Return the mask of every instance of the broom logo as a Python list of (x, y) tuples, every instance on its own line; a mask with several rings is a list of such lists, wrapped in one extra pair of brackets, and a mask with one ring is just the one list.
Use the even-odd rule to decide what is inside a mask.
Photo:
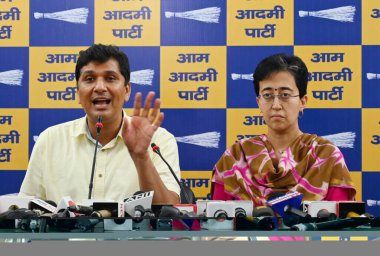
[(317, 11), (299, 11), (299, 16), (302, 17), (314, 17), (327, 19), (334, 20), (342, 22), (354, 22), (354, 17), (356, 9), (355, 6), (345, 6), (336, 8)]
[(154, 77), (154, 70), (152, 69), (146, 69), (144, 70), (140, 70), (131, 72), (131, 77), (130, 82), (136, 84), (141, 85), (145, 85), (152, 86), (152, 81)]
[(180, 137), (175, 137), (176, 141), (178, 142), (196, 145), (199, 146), (209, 148), (219, 148), (220, 134), (220, 132), (212, 131), (214, 132), (209, 132), (198, 134)]
[(48, 19), (64, 21), (66, 22), (80, 24), (87, 24), (87, 19), (89, 11), (89, 9), (87, 8), (75, 8), (77, 9), (72, 9), (63, 11), (50, 13), (46, 13), (34, 12), (34, 18), (37, 19)]
[(253, 81), (253, 73), (249, 74), (242, 74), (232, 73), (231, 76), (232, 80), (248, 80)]
[(380, 74), (372, 73), (366, 73), (367, 79), (370, 80), (376, 79), (380, 79)]
[(23, 85), (21, 84), (23, 76), (23, 70), (15, 69), (17, 70), (12, 70), (1, 72), (0, 73), (0, 84), (3, 84), (13, 86), (19, 86)]
[(341, 148), (353, 148), (356, 135), (354, 132), (341, 132), (343, 133), (339, 133), (330, 135), (322, 136), (324, 138), (331, 141), (332, 142), (338, 147)]
[(194, 20), (206, 23), (219, 23), (219, 18), (221, 10), (221, 8), (217, 7), (210, 7), (208, 8), (207, 8), (195, 10), (183, 12), (165, 12), (165, 17), (167, 18), (171, 18), (175, 17), (180, 18)]
[(371, 207), (376, 206), (380, 206), (380, 201), (369, 199), (366, 200), (368, 206)]

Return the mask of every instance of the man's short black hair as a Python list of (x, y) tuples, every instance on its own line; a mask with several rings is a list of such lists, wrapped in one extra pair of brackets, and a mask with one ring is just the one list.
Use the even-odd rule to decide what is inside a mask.
[(99, 44), (95, 44), (87, 49), (79, 52), (79, 57), (76, 64), (75, 73), (77, 84), (80, 76), (81, 69), (86, 65), (92, 61), (100, 63), (104, 63), (111, 59), (115, 59), (118, 62), (120, 71), (125, 79), (125, 85), (129, 84), (130, 78), (130, 72), (129, 61), (127, 55), (123, 52), (116, 46)]
[(282, 53), (278, 54), (272, 55), (262, 60), (257, 66), (254, 72), (254, 86), (256, 95), (258, 96), (260, 88), (259, 83), (264, 80), (269, 78), (273, 74), (281, 71), (285, 71), (290, 73), (294, 78), (297, 87), (299, 91), (300, 98), (302, 98), (307, 92), (308, 74), (308, 70), (304, 62), (299, 57)]

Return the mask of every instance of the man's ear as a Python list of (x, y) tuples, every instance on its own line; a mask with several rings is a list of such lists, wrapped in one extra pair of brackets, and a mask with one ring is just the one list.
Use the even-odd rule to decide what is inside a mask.
[(131, 85), (129, 81), (127, 85), (125, 85), (126, 94), (125, 92), (125, 102), (128, 102), (131, 94)]
[(80, 98), (79, 95), (79, 88), (77, 83), (76, 90), (76, 96), (78, 100), (78, 103), (81, 104)]

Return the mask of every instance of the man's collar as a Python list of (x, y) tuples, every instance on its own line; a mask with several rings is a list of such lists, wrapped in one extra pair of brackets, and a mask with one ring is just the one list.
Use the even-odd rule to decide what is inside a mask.
[[(90, 135), (89, 126), (88, 128), (87, 119), (87, 115), (78, 120), (78, 125), (74, 132), (74, 136), (79, 137), (77, 136), (84, 135)], [(122, 114), (124, 118), (124, 115), (130, 123), (131, 120), (131, 117), (126, 114), (124, 110), (122, 110)], [(122, 132), (123, 122), (116, 136), (117, 137), (122, 137)]]

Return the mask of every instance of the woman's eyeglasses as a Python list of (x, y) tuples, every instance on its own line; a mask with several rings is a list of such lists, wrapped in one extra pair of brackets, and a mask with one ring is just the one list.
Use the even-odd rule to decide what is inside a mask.
[(288, 93), (273, 94), (269, 93), (265, 93), (257, 96), (259, 99), (263, 99), (264, 101), (269, 103), (274, 101), (275, 97), (276, 97), (282, 102), (288, 102), (291, 98), (295, 97), (299, 97), (299, 95), (292, 95)]

